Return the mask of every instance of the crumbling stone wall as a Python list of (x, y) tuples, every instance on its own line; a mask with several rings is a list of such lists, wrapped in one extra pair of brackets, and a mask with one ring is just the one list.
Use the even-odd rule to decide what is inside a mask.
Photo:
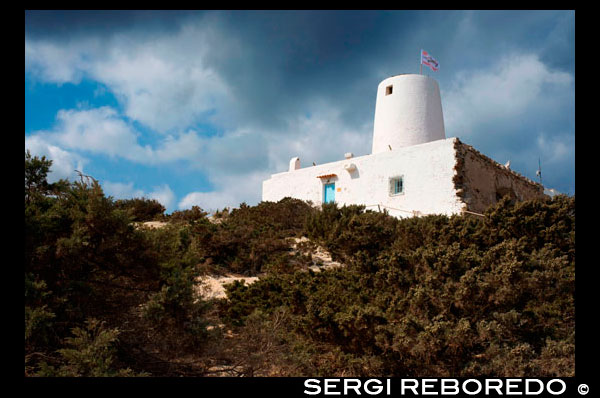
[(481, 213), (501, 199), (504, 195), (508, 195), (513, 201), (519, 201), (545, 197), (543, 190), (543, 186), (509, 169), (477, 151), (472, 146), (466, 145), (456, 138), (455, 143), (455, 150), (456, 158), (454, 183), (458, 196), (464, 204), (463, 210)]

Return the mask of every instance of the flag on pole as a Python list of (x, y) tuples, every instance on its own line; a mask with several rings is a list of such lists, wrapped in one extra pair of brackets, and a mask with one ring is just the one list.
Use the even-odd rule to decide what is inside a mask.
[(438, 71), (439, 67), (439, 63), (431, 56), (425, 51), (421, 49), (421, 64), (427, 66), (434, 71)]

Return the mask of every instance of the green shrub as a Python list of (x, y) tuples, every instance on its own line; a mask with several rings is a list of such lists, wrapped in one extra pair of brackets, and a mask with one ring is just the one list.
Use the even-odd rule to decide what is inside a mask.
[(132, 199), (124, 199), (115, 201), (115, 208), (124, 211), (130, 216), (132, 221), (139, 222), (158, 220), (162, 219), (166, 208), (155, 199), (139, 198), (134, 198)]
[(72, 328), (72, 336), (65, 339), (66, 344), (69, 348), (58, 349), (63, 364), (57, 367), (43, 362), (37, 376), (51, 376), (72, 377), (141, 376), (146, 374), (135, 374), (130, 368), (115, 368), (114, 359), (115, 350), (114, 346), (118, 339), (119, 332), (117, 328), (106, 328), (103, 322), (93, 319), (88, 319), (85, 328)]
[[(52, 162), (25, 154), (25, 374), (55, 376), (105, 376), (147, 374), (164, 376), (207, 375), (217, 363), (233, 375), (354, 376), (490, 376), (565, 377), (574, 375), (575, 198), (565, 196), (513, 204), (505, 199), (486, 211), (483, 218), (434, 216), (398, 219), (357, 206), (324, 205), (320, 210), (305, 202), (289, 198), (228, 211), (214, 224), (199, 207), (171, 215), (169, 225), (160, 229), (136, 229), (131, 224), (132, 212), (105, 196), (98, 182), (81, 174), (80, 181), (48, 184), (45, 178)], [(197, 277), (208, 271), (262, 275), (253, 285), (237, 282), (226, 286), (228, 300), (203, 301), (196, 293)], [(328, 249), (347, 267), (319, 272), (306, 271), (310, 257), (291, 253), (293, 239), (303, 236)]]
[[(99, 324), (85, 326), (86, 319), (94, 319), (114, 326), (111, 330), (125, 324), (117, 347), (110, 344), (124, 365), (142, 373), (148, 366), (147, 353), (152, 350), (167, 358), (172, 347), (167, 350), (155, 341), (144, 339), (147, 323), (139, 314), (139, 310), (153, 294), (160, 293), (164, 285), (170, 288), (165, 304), (168, 316), (182, 320), (172, 324), (178, 335), (176, 342), (185, 347), (188, 338), (195, 341), (202, 313), (190, 314), (195, 307), (191, 298), (196, 257), (192, 250), (192, 241), (186, 228), (164, 232), (136, 229), (131, 223), (131, 216), (128, 211), (116, 205), (112, 198), (106, 196), (97, 181), (90, 177), (80, 175), (80, 180), (53, 185), (44, 182), (51, 163), (26, 154), (25, 210), (25, 375), (45, 374), (62, 375), (112, 374), (108, 364), (114, 352), (104, 357), (101, 350), (91, 350), (89, 361), (98, 360), (91, 368), (83, 368), (73, 351), (85, 342), (93, 347), (108, 346), (108, 338), (113, 332), (98, 332)], [(165, 368), (178, 369), (165, 358), (162, 368), (154, 371), (162, 372)], [(69, 336), (74, 330), (79, 340), (72, 340)]]
[(209, 214), (205, 212), (198, 206), (194, 206), (190, 209), (188, 209), (172, 212), (168, 217), (169, 222), (183, 222), (192, 223), (204, 220), (206, 222), (206, 216)]
[(305, 272), (271, 278), (263, 278), (250, 286), (234, 285), (228, 291), (229, 302), (222, 304), (222, 314), (234, 324), (242, 325), (254, 310), (269, 314), (276, 310), (286, 310), (290, 315), (287, 344), (283, 350), (298, 360), (296, 369), (301, 375), (408, 376), (569, 376), (574, 374), (574, 198), (560, 197), (554, 200), (531, 201), (513, 204), (503, 200), (487, 211), (484, 218), (432, 216), (397, 220), (382, 214), (365, 213), (359, 208), (338, 208), (333, 205), (324, 206), (323, 211), (309, 216), (306, 223), (306, 234), (334, 250), (349, 263), (348, 268), (314, 274)]
[(210, 223), (195, 225), (192, 232), (195, 244), (205, 261), (212, 265), (212, 270), (217, 272), (224, 270), (249, 275), (256, 275), (271, 270), (285, 272), (294, 270), (299, 259), (288, 255), (291, 248), (290, 237), (298, 237), (303, 234), (305, 218), (316, 209), (305, 202), (295, 199), (285, 198), (276, 203), (270, 202), (262, 202), (255, 206), (246, 206), (242, 204), (239, 209), (234, 209), (221, 223), (215, 224)]

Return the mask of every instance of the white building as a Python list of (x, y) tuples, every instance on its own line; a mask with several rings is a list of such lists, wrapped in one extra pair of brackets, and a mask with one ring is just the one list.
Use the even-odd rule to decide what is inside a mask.
[(543, 186), (524, 177), (487, 157), (455, 138), (446, 138), (445, 133), (439, 86), (435, 80), (425, 75), (403, 74), (386, 78), (378, 86), (375, 112), (372, 153), (358, 158), (347, 152), (342, 160), (316, 166), (300, 167), (300, 157), (291, 158), (288, 172), (276, 173), (263, 183), (262, 201), (279, 201), (286, 196), (311, 201), (315, 204), (335, 202), (341, 205), (359, 204), (366, 205), (368, 209), (385, 210), (397, 217), (432, 214), (457, 214), (466, 211), (480, 213), (503, 196), (508, 194), (515, 200), (524, 200), (544, 196)]

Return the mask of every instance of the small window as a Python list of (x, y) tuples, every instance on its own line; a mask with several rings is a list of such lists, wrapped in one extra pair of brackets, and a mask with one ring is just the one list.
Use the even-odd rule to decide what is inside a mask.
[(392, 196), (402, 194), (404, 193), (403, 188), (403, 176), (399, 176), (401, 177), (396, 177), (390, 178), (390, 195)]
[(389, 86), (387, 86), (386, 89), (386, 96), (392, 94), (393, 90), (393, 86), (391, 85)]

